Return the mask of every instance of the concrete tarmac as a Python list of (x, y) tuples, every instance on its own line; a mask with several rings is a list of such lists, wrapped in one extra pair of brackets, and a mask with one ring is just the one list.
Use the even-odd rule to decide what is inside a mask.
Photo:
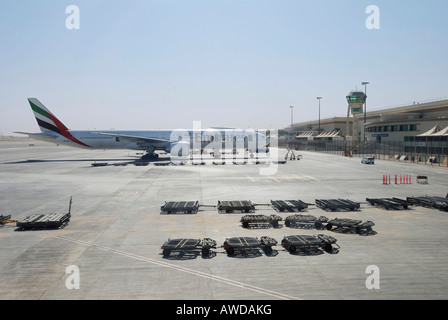
[[(448, 169), (443, 167), (379, 160), (373, 165), (361, 164), (361, 159), (301, 151), (302, 159), (271, 167), (276, 173), (263, 175), (260, 170), (269, 166), (265, 164), (157, 166), (153, 163), (143, 166), (113, 166), (114, 163), (131, 162), (138, 158), (135, 152), (125, 150), (96, 151), (68, 148), (29, 140), (0, 142), (0, 215), (11, 215), (11, 219), (20, 220), (37, 213), (66, 213), (72, 196), (71, 220), (64, 228), (56, 230), (19, 230), (14, 222), (0, 227), (0, 299), (40, 300), (55, 299), (80, 300), (86, 299), (211, 300), (310, 300), (445, 299), (448, 295), (448, 212), (413, 205), (407, 210), (388, 210), (368, 204), (366, 198), (422, 196), (446, 196), (448, 192)], [(249, 200), (256, 204), (256, 214), (277, 214), (284, 218), (294, 213), (277, 213), (269, 204), (271, 200), (299, 200), (311, 204), (303, 214), (333, 218), (348, 218), (374, 222), (373, 232), (361, 234), (323, 230), (289, 228), (281, 220), (279, 228), (244, 229), (241, 224), (242, 213), (220, 214), (215, 207), (219, 200)], [(307, 254), (291, 254), (278, 244), (269, 256), (259, 249), (229, 257), (221, 246), (227, 237), (273, 237), (280, 243), (284, 236), (300, 234), (309, 235), (326, 234), (336, 238), (340, 248), (331, 253)], [(219, 245), (208, 258), (198, 254), (173, 254), (163, 257), (161, 245), (170, 238), (213, 238)], [(162, 215), (160, 209), (165, 201), (197, 200), (201, 205), (197, 214)], [(359, 211), (327, 212), (315, 205), (315, 199), (338, 199), (348, 199), (362, 203)], [(393, 184), (394, 174), (411, 175), (411, 183)], [(416, 175), (428, 176), (428, 184), (416, 183)], [(392, 176), (392, 184), (383, 184), (384, 174)], [(92, 163), (107, 163), (107, 166), (92, 167)], [(287, 150), (279, 150), (281, 158)], [(165, 154), (160, 160), (169, 160)]]

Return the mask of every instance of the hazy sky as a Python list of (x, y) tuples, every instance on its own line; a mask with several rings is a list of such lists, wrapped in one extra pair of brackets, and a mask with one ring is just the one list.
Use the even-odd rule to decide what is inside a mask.
[[(0, 6), (0, 134), (10, 134), (14, 131), (40, 131), (26, 99), (31, 96), (39, 99), (70, 129), (112, 129), (192, 128), (194, 120), (202, 121), (202, 127), (217, 126), (263, 129), (287, 127), (291, 120), (290, 106), (294, 106), (294, 123), (318, 119), (317, 96), (321, 96), (321, 118), (347, 115), (345, 95), (356, 88), (363, 89), (360, 82), (369, 80), (367, 111), (417, 101), (448, 97), (448, 0), (316, 0), (312, 1), (290, 0), (132, 0), (128, 1), (74, 0), (1, 0)], [(66, 26), (66, 9), (71, 4), (79, 7), (80, 29), (69, 30)], [(370, 15), (365, 9), (373, 4), (380, 10), (379, 29), (368, 29), (365, 24)]]

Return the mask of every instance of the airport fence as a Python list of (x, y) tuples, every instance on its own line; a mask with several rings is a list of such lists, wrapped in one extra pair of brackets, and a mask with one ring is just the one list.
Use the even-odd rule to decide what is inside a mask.
[(448, 167), (448, 142), (417, 142), (391, 141), (381, 142), (373, 141), (362, 144), (355, 143), (351, 141), (335, 140), (301, 140), (287, 141), (286, 140), (279, 142), (279, 147), (286, 147), (295, 150), (303, 150), (315, 152), (320, 152), (332, 154), (344, 155), (352, 157), (373, 157), (377, 159), (398, 161), (420, 163), (430, 165), (444, 166)]

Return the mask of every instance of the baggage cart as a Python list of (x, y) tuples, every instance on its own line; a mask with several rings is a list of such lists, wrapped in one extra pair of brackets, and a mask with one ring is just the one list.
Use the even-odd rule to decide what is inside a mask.
[(288, 251), (292, 254), (297, 252), (308, 253), (317, 253), (323, 250), (329, 253), (333, 252), (333, 245), (337, 246), (339, 249), (339, 245), (336, 244), (337, 240), (333, 237), (326, 235), (320, 234), (316, 236), (306, 235), (297, 235), (285, 236), (282, 240), (281, 245)]
[(162, 253), (164, 257), (168, 257), (173, 252), (198, 254), (200, 251), (203, 257), (210, 257), (210, 248), (216, 248), (216, 241), (212, 239), (208, 238), (200, 239), (195, 239), (183, 238), (181, 239), (169, 239), (163, 244), (161, 248), (163, 251)]

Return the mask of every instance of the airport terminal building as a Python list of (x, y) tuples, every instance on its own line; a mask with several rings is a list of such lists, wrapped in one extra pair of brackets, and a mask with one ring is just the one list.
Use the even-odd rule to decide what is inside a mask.
[(346, 96), (349, 103), (346, 117), (339, 117), (323, 119), (300, 123), (296, 123), (285, 129), (289, 132), (291, 144), (296, 148), (320, 151), (345, 151), (354, 154), (379, 154), (391, 156), (404, 155), (410, 158), (421, 157), (426, 160), (432, 157), (436, 161), (442, 162), (448, 155), (448, 99), (414, 103), (397, 107), (371, 111), (363, 113), (362, 102), (355, 107), (350, 105), (349, 98), (353, 92)]

